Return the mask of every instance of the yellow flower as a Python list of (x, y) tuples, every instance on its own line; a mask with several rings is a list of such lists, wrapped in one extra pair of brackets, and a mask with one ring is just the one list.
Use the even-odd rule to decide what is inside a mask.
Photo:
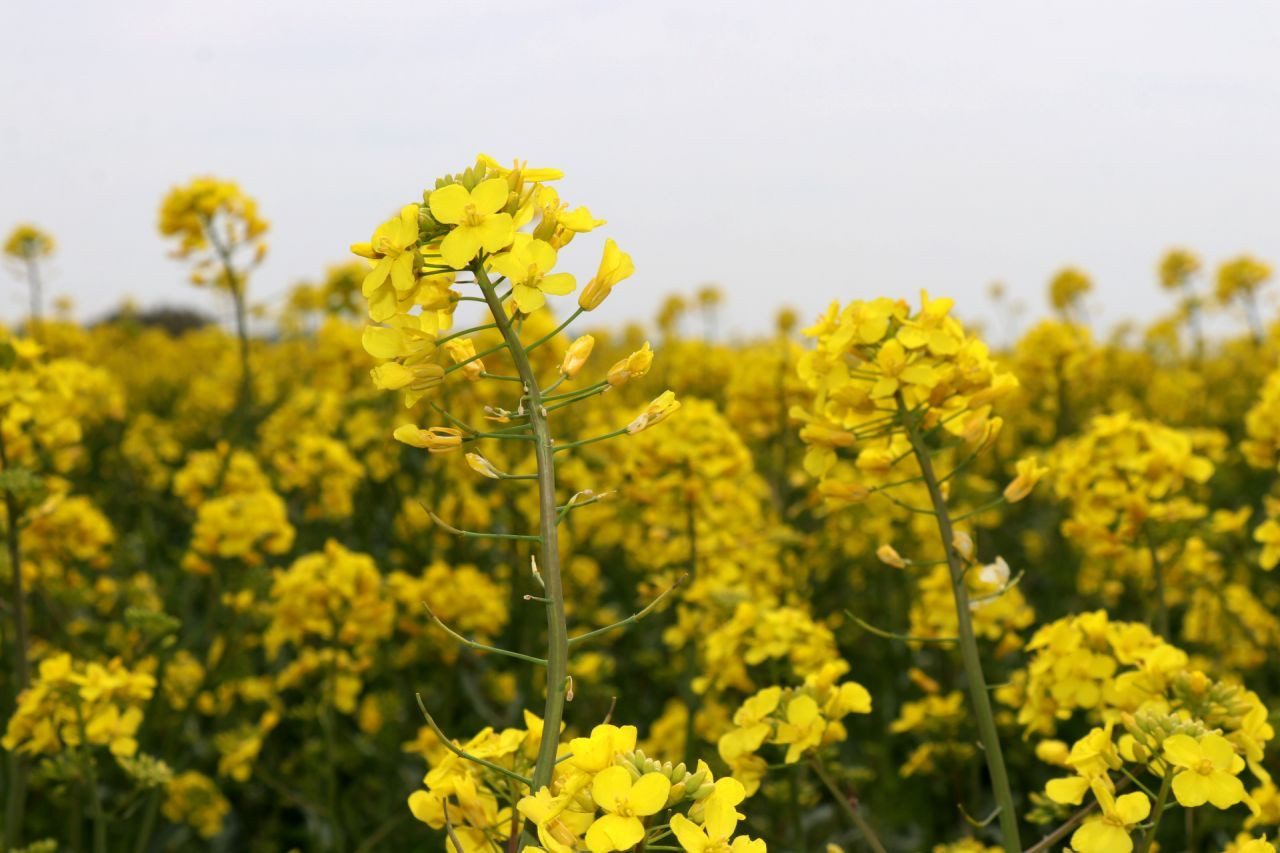
[(801, 695), (792, 699), (786, 710), (786, 722), (779, 726), (774, 741), (780, 744), (788, 744), (788, 751), (784, 760), (787, 764), (796, 763), (804, 752), (820, 745), (826, 728), (826, 722), (820, 712), (816, 701), (811, 696)]
[(644, 839), (645, 828), (641, 818), (655, 814), (666, 806), (671, 783), (667, 777), (655, 772), (645, 774), (633, 783), (631, 775), (626, 768), (614, 765), (596, 774), (592, 784), (592, 798), (605, 813), (591, 824), (586, 833), (586, 841), (591, 853), (608, 853), (632, 848)]
[(52, 236), (31, 224), (22, 224), (15, 227), (4, 243), (4, 251), (6, 255), (23, 260), (29, 260), (51, 254), (54, 249), (54, 241)]
[(414, 264), (417, 253), (419, 204), (410, 204), (402, 208), (398, 216), (391, 218), (376, 229), (370, 242), (353, 244), (350, 248), (353, 253), (370, 260), (372, 268), (362, 282), (362, 293), (369, 301), (369, 312), (371, 319), (381, 322), (389, 319), (397, 313), (398, 301), (413, 290), (416, 284)]
[(1280, 522), (1273, 518), (1265, 521), (1254, 530), (1253, 539), (1263, 546), (1259, 559), (1259, 565), (1263, 570), (1270, 571), (1280, 564)]
[(909, 363), (907, 349), (895, 338), (886, 342), (877, 353), (875, 362), (882, 374), (869, 392), (872, 399), (880, 399), (891, 397), (901, 389), (911, 386), (919, 386), (927, 390), (937, 383), (937, 374), (933, 368), (919, 360)]
[(614, 286), (634, 273), (635, 268), (630, 255), (620, 250), (614, 240), (610, 238), (606, 242), (601, 262), (596, 275), (586, 285), (579, 297), (579, 307), (585, 311), (594, 310), (607, 298)]
[(507, 278), (513, 286), (512, 297), (519, 311), (527, 315), (545, 306), (545, 294), (564, 295), (572, 292), (575, 286), (573, 275), (566, 273), (548, 274), (556, 263), (556, 250), (548, 243), (523, 233), (517, 233), (514, 237), (509, 250), (493, 257), (491, 261), (492, 267)]
[[(548, 788), (542, 788), (536, 795), (523, 797), (517, 805), (518, 811), (536, 825), (540, 842), (548, 853), (573, 853), (579, 849), (582, 833), (588, 829), (593, 819), (592, 813), (570, 808), (575, 801), (576, 790), (572, 790), (553, 797)], [(526, 850), (537, 849), (526, 846)]]
[(1243, 784), (1236, 774), (1245, 766), (1244, 760), (1237, 754), (1229, 741), (1217, 734), (1207, 734), (1196, 740), (1185, 734), (1176, 734), (1166, 739), (1163, 744), (1164, 756), (1178, 770), (1172, 785), (1174, 795), (1180, 804), (1187, 807), (1197, 807), (1208, 801), (1221, 810), (1245, 800), (1247, 796)]
[(765, 842), (744, 837), (730, 839), (741, 817), (735, 807), (746, 798), (746, 790), (740, 782), (730, 776), (716, 781), (713, 791), (705, 799), (703, 805), (703, 824), (699, 826), (683, 815), (673, 815), (670, 824), (671, 829), (684, 850), (688, 853), (765, 853)]
[(1115, 798), (1104, 784), (1096, 782), (1092, 788), (1101, 808), (1101, 816), (1085, 823), (1073, 834), (1071, 841), (1072, 849), (1081, 853), (1129, 853), (1133, 848), (1131, 833), (1132, 827), (1146, 819), (1151, 811), (1150, 801), (1145, 793), (1135, 792)]
[(479, 183), (471, 192), (459, 184), (450, 184), (435, 190), (428, 196), (428, 205), (434, 219), (443, 224), (455, 226), (444, 238), (440, 245), (440, 256), (452, 269), (461, 269), (471, 262), (482, 249), (489, 253), (498, 252), (510, 244), (514, 235), (514, 223), (510, 214), (501, 211), (507, 204), (509, 192), (508, 182), (502, 178), (492, 178)]
[(604, 724), (594, 727), (589, 738), (574, 738), (570, 741), (571, 763), (578, 768), (589, 773), (596, 773), (612, 765), (617, 754), (634, 751), (636, 745), (637, 731), (635, 726), (615, 726), (611, 724)]

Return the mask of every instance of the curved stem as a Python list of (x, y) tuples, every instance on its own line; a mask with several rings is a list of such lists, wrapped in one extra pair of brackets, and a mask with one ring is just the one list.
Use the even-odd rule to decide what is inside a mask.
[(973, 626), (964, 566), (954, 548), (952, 522), (931, 459), (920, 432), (918, 420), (909, 413), (899, 393), (898, 402), (907, 436), (919, 466), (931, 499), (938, 529), (950, 570), (957, 620), (959, 645), (982, 746), (997, 804), (1000, 809), (999, 819), (1003, 846), (1007, 853), (1021, 853), (1017, 816)]
[[(12, 656), (15, 698), (28, 686), (28, 637), (26, 595), (22, 573), (21, 551), (19, 535), (20, 509), (17, 499), (12, 490), (6, 489), (4, 499), (6, 515), (6, 542), (12, 580), (12, 599), (10, 603), (14, 623)], [(26, 776), (26, 762), (16, 750), (9, 752), (6, 758), (6, 779), (7, 787), (3, 838), (5, 851), (20, 846), (22, 821), (25, 810)], [(10, 465), (2, 429), (0, 427), (0, 470), (8, 472)]]
[[(568, 680), (569, 642), (560, 565), (557, 522), (558, 518), (555, 486), (554, 447), (541, 397), (541, 390), (524, 346), (502, 307), (500, 299), (481, 261), (472, 264), (472, 270), (510, 353), (517, 372), (524, 385), (535, 446), (539, 493), (539, 534), (541, 549), (540, 570), (546, 594), (547, 623), (546, 688), (542, 733), (531, 786), (534, 791), (550, 785), (556, 762)], [(550, 339), (577, 316), (577, 311), (564, 324), (529, 348)]]
[(816, 774), (835, 799), (841, 810), (845, 815), (862, 834), (868, 845), (877, 853), (886, 853), (886, 849), (874, 831), (849, 796), (844, 793), (826, 769), (820, 758), (815, 755), (810, 762)]

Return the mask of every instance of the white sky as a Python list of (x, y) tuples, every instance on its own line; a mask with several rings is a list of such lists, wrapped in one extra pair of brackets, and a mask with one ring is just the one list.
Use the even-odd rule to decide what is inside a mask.
[[(61, 243), (48, 293), (73, 295), (81, 317), (99, 315), (129, 294), (147, 303), (213, 305), (210, 295), (191, 289), (154, 229), (157, 203), (170, 185), (204, 172), (240, 180), (273, 222), (272, 254), (252, 284), (255, 297), (276, 295), (299, 278), (315, 276), (437, 175), (467, 165), (477, 151), (565, 168), (562, 195), (611, 221), (564, 252), (564, 264), (585, 282), (608, 235), (634, 256), (638, 270), (596, 315), (600, 320), (650, 317), (663, 295), (715, 280), (727, 290), (729, 326), (760, 331), (783, 302), (814, 314), (833, 298), (914, 294), (919, 287), (958, 298), (964, 315), (984, 313), (986, 284), (997, 278), (1039, 312), (1048, 276), (1067, 262), (1085, 267), (1098, 283), (1094, 318), (1149, 317), (1169, 304), (1154, 285), (1153, 265), (1164, 247), (1185, 242), (1213, 261), (1245, 250), (1280, 262), (1280, 4), (1265, 2), (775, 2), (345, 2), (307, 0), (5, 2), (0, 5), (0, 231), (29, 219), (53, 231)], [(20, 317), (26, 298), (18, 282), (2, 284), (0, 318)]]

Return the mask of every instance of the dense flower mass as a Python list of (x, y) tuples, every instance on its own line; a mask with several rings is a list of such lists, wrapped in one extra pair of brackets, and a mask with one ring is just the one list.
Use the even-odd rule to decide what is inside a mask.
[(374, 213), (348, 259), (260, 306), (248, 286), (266, 251), (267, 223), (253, 198), (233, 182), (198, 177), (162, 200), (158, 229), (197, 284), (213, 286), (236, 308), (234, 332), (129, 310), (89, 327), (40, 316), (39, 283), (54, 237), (19, 225), (3, 248), (34, 294), (29, 320), (0, 332), (0, 607), (4, 850), (446, 850), (455, 853), (870, 851), (1149, 853), (1157, 849), (1274, 853), (1280, 817), (1274, 750), (1280, 615), (1280, 324), (1269, 314), (1271, 267), (1248, 255), (1218, 264), (1180, 247), (1152, 268), (1173, 309), (1144, 330), (1090, 330), (1089, 307), (1106, 296), (1085, 271), (1067, 266), (1048, 283), (1048, 318), (1018, 332), (999, 292), (984, 326), (982, 306), (925, 293), (835, 302), (806, 327), (787, 309), (759, 339), (728, 338), (717, 328), (728, 287), (666, 297), (651, 324), (593, 325), (602, 303), (667, 288), (592, 209), (561, 198), (561, 170), (483, 156)]

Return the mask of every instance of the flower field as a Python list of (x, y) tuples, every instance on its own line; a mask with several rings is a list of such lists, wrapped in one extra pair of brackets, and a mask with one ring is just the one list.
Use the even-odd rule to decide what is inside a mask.
[(595, 209), (560, 199), (557, 170), (484, 157), (428, 187), (405, 186), (405, 203), (318, 280), (299, 285), (268, 315), (255, 303), (254, 271), (270, 250), (267, 215), (238, 184), (207, 177), (176, 187), (158, 204), (158, 236), (200, 286), (224, 295), (235, 319), (227, 331), (182, 315), (126, 309), (89, 328), (43, 310), (42, 274), (58, 246), (35, 225), (15, 228), (3, 251), (31, 296), (30, 317), (0, 338), (0, 493), (4, 851), (154, 851), (794, 851), (1223, 851), (1271, 853), (1280, 818), (1272, 717), (1280, 703), (1280, 341), (1265, 262), (1172, 250), (1151, 270), (1168, 293), (1163, 316), (1107, 333), (1090, 329), (1084, 306), (1099, 298), (1086, 272), (1066, 268), (1047, 288), (1052, 315), (1012, 335), (1008, 297), (957, 305), (942, 294), (846, 294), (818, 318), (779, 312), (772, 335), (730, 341), (713, 333), (721, 290), (669, 299), (653, 322), (604, 327), (592, 315), (617, 289), (656, 286)]

